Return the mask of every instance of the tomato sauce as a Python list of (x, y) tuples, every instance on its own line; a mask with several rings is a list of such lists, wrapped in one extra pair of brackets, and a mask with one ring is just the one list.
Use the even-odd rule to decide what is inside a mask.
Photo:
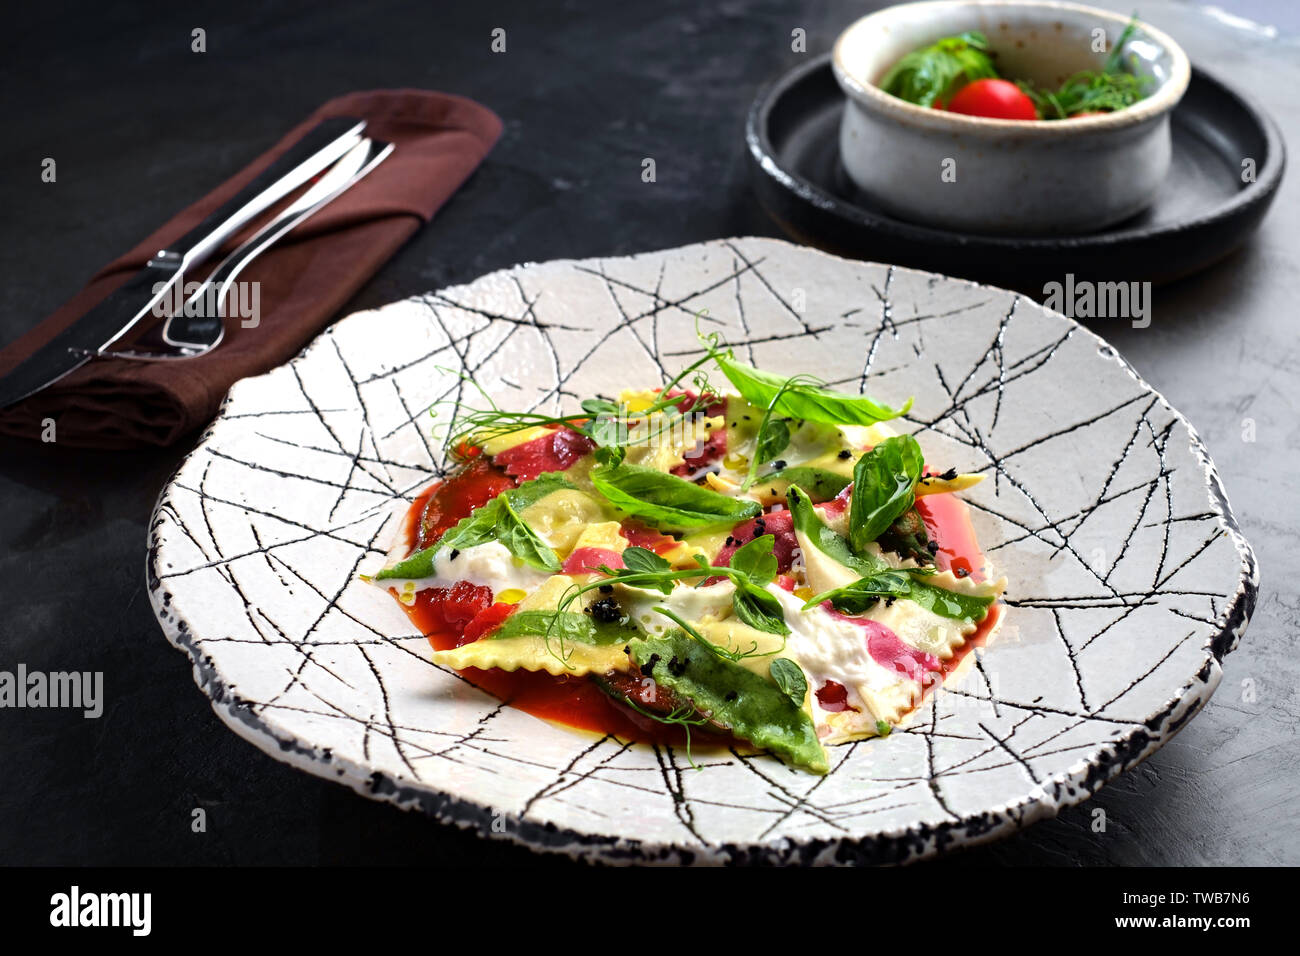
[[(542, 672), (466, 669), (460, 673), (475, 685), (507, 703), (537, 717), (589, 732), (615, 735), (626, 740), (684, 746), (688, 740), (683, 728), (660, 723), (632, 711), (616, 702), (587, 677), (557, 677)], [(427, 547), (460, 519), (516, 482), (487, 460), (475, 459), (464, 470), (427, 488), (414, 500), (405, 522), (405, 537), (410, 547)], [(916, 502), (932, 540), (940, 542), (935, 562), (941, 570), (963, 568), (976, 580), (982, 580), (986, 564), (974, 536), (966, 505), (948, 494), (926, 496)], [(449, 623), (444, 613), (445, 590), (428, 589), (417, 592), (413, 605), (402, 605), (411, 619), (437, 651), (451, 649), (463, 642), (464, 621)], [(939, 662), (944, 675), (951, 673), (974, 647), (984, 645), (999, 616), (1001, 608), (994, 606), (975, 634), (949, 660)], [(719, 742), (719, 737), (697, 727), (691, 729), (691, 740), (697, 747)], [(652, 533), (662, 543), (664, 536), (647, 531), (644, 547)]]
[[(470, 682), (503, 701), (537, 717), (595, 733), (618, 735), (621, 739), (685, 746), (686, 731), (646, 718), (617, 703), (586, 677), (557, 677), (541, 672), (470, 669), (461, 672)], [(407, 516), (407, 539), (412, 546), (428, 547), (448, 528), (499, 492), (515, 485), (513, 481), (487, 461), (475, 460), (464, 470), (426, 489), (415, 500)], [(463, 638), (459, 627), (445, 620), (442, 596), (436, 588), (417, 592), (413, 605), (402, 605), (415, 626), (426, 635), (436, 651), (457, 647)], [(696, 728), (691, 733), (692, 741), (703, 742), (713, 739)]]

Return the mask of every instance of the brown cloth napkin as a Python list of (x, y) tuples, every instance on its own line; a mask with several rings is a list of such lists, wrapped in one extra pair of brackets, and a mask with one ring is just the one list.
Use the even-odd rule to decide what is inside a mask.
[[(105, 267), (71, 300), (0, 353), (0, 375), (8, 371), (109, 294), (145, 265), (151, 254), (176, 239), (237, 192), (318, 121), (343, 115), (367, 120), (366, 135), (395, 143), (395, 151), (368, 175), (251, 264), (240, 279), (260, 282), (260, 325), (245, 329), (238, 316), (228, 316), (223, 344), (202, 357), (164, 362), (140, 362), (116, 358), (96, 359), (47, 388), (0, 413), (0, 433), (40, 438), (43, 419), (54, 418), (57, 444), (113, 449), (170, 444), (210, 420), (233, 382), (273, 368), (296, 354), (470, 175), (500, 136), (502, 122), (490, 110), (472, 101), (447, 94), (416, 90), (382, 90), (349, 94), (327, 102), (265, 154), (206, 197), (191, 205), (122, 257)], [(227, 246), (232, 249), (244, 236), (236, 236)]]

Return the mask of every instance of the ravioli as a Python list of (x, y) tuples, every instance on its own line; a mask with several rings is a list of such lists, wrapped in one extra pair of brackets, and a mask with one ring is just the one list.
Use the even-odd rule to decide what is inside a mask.
[[(785, 378), (741, 364), (721, 343), (703, 339), (706, 357), (663, 386), (582, 401), (582, 412), (556, 416), (464, 409), (469, 425), (445, 439), (477, 474), (497, 475), (504, 490), (478, 501), (451, 477), (428, 494), (373, 581), (408, 605), (432, 608), (444, 628), (435, 636), (434, 663), (459, 670), (532, 672), (574, 687), (591, 680), (619, 707), (666, 726), (701, 729), (763, 748), (806, 772), (827, 772), (826, 746), (887, 734), (906, 720), (972, 647), (992, 636), (1006, 579), (996, 578), (973, 541), (933, 518), (923, 500), (967, 491), (981, 476), (926, 462), (919, 443), (887, 424), (903, 412), (864, 396), (835, 392), (805, 376)], [(425, 541), (429, 509), (460, 519)], [(724, 390), (708, 378), (710, 368), (728, 382)]]

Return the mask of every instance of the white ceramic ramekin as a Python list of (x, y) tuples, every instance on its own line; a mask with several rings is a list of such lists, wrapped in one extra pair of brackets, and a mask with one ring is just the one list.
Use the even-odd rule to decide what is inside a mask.
[[(896, 218), (947, 229), (987, 234), (1062, 235), (1094, 231), (1128, 218), (1150, 204), (1168, 171), (1171, 155), (1169, 115), (1186, 90), (1191, 72), (1186, 54), (1169, 36), (1143, 23), (1128, 42), (1126, 54), (1136, 54), (1138, 70), (1153, 78), (1147, 97), (1130, 107), (1105, 115), (1064, 120), (998, 120), (923, 108), (886, 93), (875, 85), (902, 56), (946, 36), (974, 29), (987, 35), (1000, 75), (1030, 80), (1051, 90), (1076, 71), (1101, 68), (1129, 19), (1122, 15), (1070, 3), (1021, 0), (938, 0), (892, 6), (854, 22), (837, 40), (833, 54), (834, 75), (848, 98), (840, 130), (841, 159), (849, 176), (872, 203)], [(1106, 52), (1095, 51), (1096, 30), (1106, 31)]]

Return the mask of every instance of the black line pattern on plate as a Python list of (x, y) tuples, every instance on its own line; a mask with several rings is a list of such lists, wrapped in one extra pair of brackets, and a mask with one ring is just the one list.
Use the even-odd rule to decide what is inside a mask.
[[(166, 634), (193, 657), (196, 677), (228, 724), (280, 758), (375, 796), (471, 827), (540, 847), (608, 861), (904, 861), (1007, 831), (1076, 801), (1168, 739), (1208, 699), (1253, 607), (1257, 571), (1203, 447), (1187, 423), (1090, 332), (1011, 293), (894, 267), (848, 262), (773, 240), (738, 239), (625, 258), (524, 267), (350, 318), (331, 329), (289, 365), (234, 387), (219, 417), (161, 495), (151, 531), (149, 590)], [(890, 738), (831, 748), (832, 773), (822, 779), (790, 770), (765, 754), (696, 752), (694, 771), (682, 753), (556, 728), (500, 703), (466, 677), (431, 665), (426, 645), (389, 598), (356, 578), (380, 563), (406, 503), (444, 468), (427, 411), (440, 402), (470, 398), (459, 368), (511, 403), (538, 409), (656, 379), (694, 350), (695, 317), (702, 309), (747, 360), (788, 373), (808, 371), (890, 401), (917, 398), (906, 420), (932, 459), (990, 476), (968, 498), (982, 543), (1010, 584), (1005, 632)]]

